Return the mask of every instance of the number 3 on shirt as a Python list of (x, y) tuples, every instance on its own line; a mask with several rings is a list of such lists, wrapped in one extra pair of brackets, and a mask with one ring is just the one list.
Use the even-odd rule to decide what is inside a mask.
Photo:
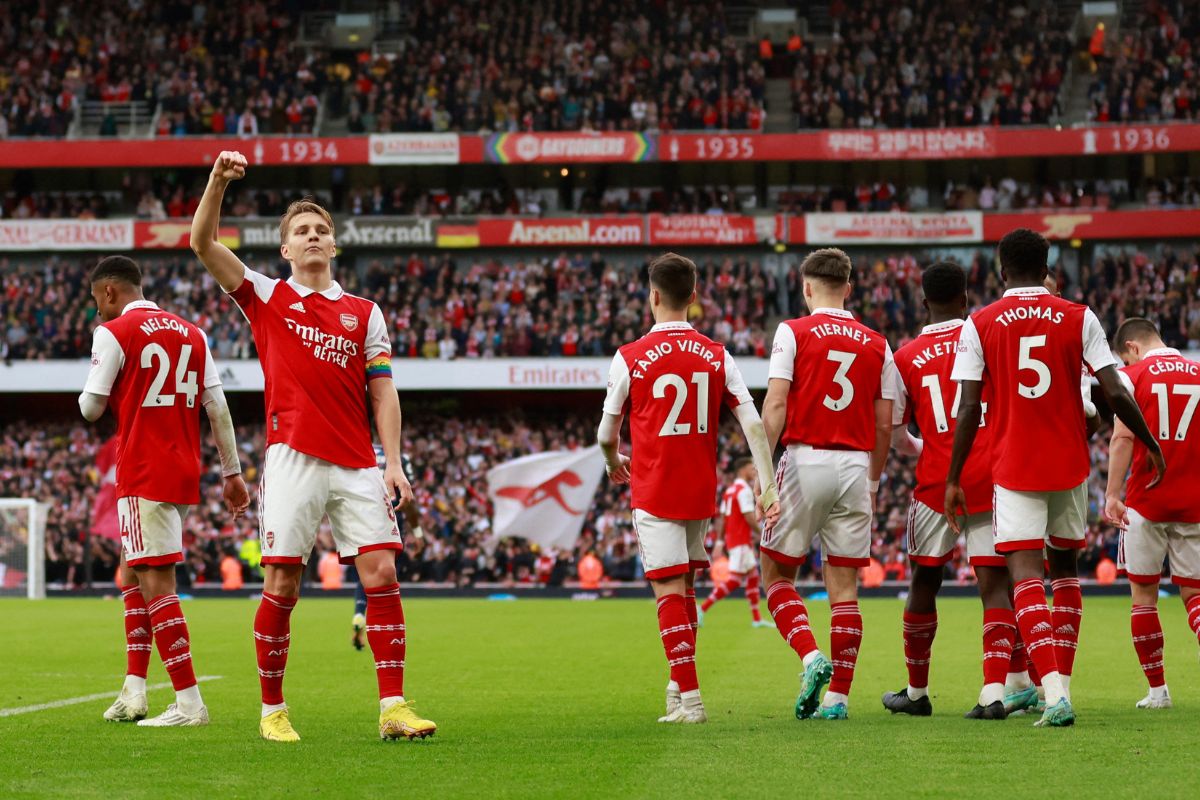
[(833, 382), (837, 384), (841, 390), (840, 396), (836, 398), (827, 394), (823, 399), (823, 405), (833, 411), (845, 410), (853, 400), (855, 394), (853, 385), (847, 377), (848, 372), (857, 357), (857, 353), (851, 353), (843, 351), (831, 350), (827, 353), (827, 359), (838, 364), (838, 368), (833, 377)]
[(156, 343), (149, 343), (142, 350), (140, 364), (142, 368), (152, 368), (152, 362), (157, 362), (157, 371), (141, 407), (167, 407), (175, 405), (176, 394), (184, 394), (188, 408), (193, 408), (198, 391), (197, 372), (186, 370), (192, 350), (192, 344), (185, 344), (181, 348), (175, 372), (176, 387), (173, 393), (163, 394), (162, 390), (167, 380), (170, 369), (170, 357), (164, 348)]
[[(677, 423), (686, 401), (688, 392), (688, 386), (680, 375), (669, 373), (658, 376), (652, 388), (654, 399), (665, 399), (668, 387), (674, 390), (673, 404), (660, 431), (659, 436), (689, 435), (693, 426), (689, 423)], [(709, 375), (704, 372), (696, 372), (691, 375), (691, 382), (697, 386), (696, 405), (697, 433), (704, 434), (708, 431)]]

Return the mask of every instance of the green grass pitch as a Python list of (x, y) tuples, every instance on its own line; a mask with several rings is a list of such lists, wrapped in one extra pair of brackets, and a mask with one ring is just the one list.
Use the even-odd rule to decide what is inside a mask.
[[(974, 704), (980, 681), (980, 613), (974, 600), (943, 600), (932, 673), (933, 718), (892, 717), (879, 706), (880, 693), (905, 685), (900, 636), (901, 603), (893, 599), (864, 601), (865, 635), (848, 722), (797, 721), (792, 715), (798, 661), (773, 629), (751, 629), (744, 600), (732, 597), (714, 608), (700, 634), (698, 664), (710, 725), (672, 727), (657, 724), (666, 677), (652, 601), (500, 601), (414, 599), (405, 604), (409, 633), (407, 696), (440, 727), (436, 737), (422, 742), (382, 743), (377, 736), (376, 689), (370, 655), (349, 647), (350, 601), (309, 597), (296, 608), (286, 692), (302, 742), (291, 747), (257, 739), (258, 689), (251, 629), (255, 603), (230, 599), (186, 602), (198, 674), (224, 677), (201, 685), (214, 723), (209, 728), (152, 730), (102, 721), (108, 699), (0, 718), (0, 797), (423, 797), (857, 797), (1195, 797), (1198, 776), (1195, 753), (1200, 723), (1200, 674), (1196, 646), (1177, 598), (1162, 599), (1167, 668), (1176, 708), (1161, 713), (1134, 709), (1146, 687), (1129, 640), (1127, 599), (1086, 597), (1083, 633), (1072, 691), (1080, 721), (1074, 729), (1035, 730), (1028, 716), (1001, 722), (968, 722), (960, 716)], [(82, 599), (0, 602), (0, 710), (119, 689), (124, 663), (119, 601)], [(827, 642), (828, 605), (809, 602), (819, 642)], [(169, 688), (150, 692), (152, 714), (172, 700)], [(151, 664), (150, 683), (167, 680), (156, 655)]]

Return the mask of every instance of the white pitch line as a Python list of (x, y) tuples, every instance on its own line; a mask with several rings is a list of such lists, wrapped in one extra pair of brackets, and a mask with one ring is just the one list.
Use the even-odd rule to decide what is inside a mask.
[[(63, 699), (41, 704), (19, 707), (0, 709), (0, 718), (35, 712), (105, 699), (115, 698), (120, 692), (107, 692)], [(172, 687), (170, 682), (147, 685), (147, 690), (154, 690)], [(197, 678), (197, 682), (202, 682), (222, 679), (224, 676), (201, 676)]]

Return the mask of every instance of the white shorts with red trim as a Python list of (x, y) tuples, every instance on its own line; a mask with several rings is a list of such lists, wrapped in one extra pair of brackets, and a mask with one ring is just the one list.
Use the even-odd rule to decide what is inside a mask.
[(351, 563), (358, 554), (381, 549), (399, 550), (403, 548), (389, 494), (381, 471), (376, 468), (346, 468), (299, 452), (284, 444), (274, 444), (268, 447), (259, 486), (260, 537), (264, 564), (305, 564), (313, 549), (321, 519), (328, 515), (334, 540), (342, 563)]
[(1029, 492), (1010, 490), (998, 485), (994, 486), (994, 512), (995, 550), (1002, 554), (1025, 550), (1040, 550), (1047, 546), (1058, 550), (1081, 549), (1085, 546), (1086, 516), (1088, 495), (1086, 480), (1076, 487), (1067, 490), (1050, 492)]
[(730, 572), (744, 575), (755, 571), (758, 565), (758, 561), (752, 547), (748, 545), (740, 545), (732, 547), (728, 552), (728, 562)]
[(685, 521), (660, 518), (639, 509), (633, 509), (633, 523), (638, 539), (644, 573), (647, 579), (660, 580), (685, 574), (691, 570), (707, 568), (710, 564), (703, 544), (710, 525), (710, 519)]
[(183, 522), (189, 511), (190, 506), (155, 501), (137, 497), (127, 496), (118, 499), (117, 508), (122, 545), (128, 566), (159, 566), (183, 562), (182, 543)]
[(1130, 581), (1141, 584), (1158, 584), (1164, 561), (1168, 557), (1173, 584), (1200, 589), (1200, 523), (1183, 523), (1155, 522), (1144, 518), (1131, 508), (1127, 510), (1130, 523), (1127, 530), (1120, 535), (1120, 559)]
[(777, 562), (794, 566), (803, 563), (818, 536), (825, 562), (835, 566), (866, 566), (869, 562), (872, 516), (867, 474), (869, 454), (859, 451), (821, 450), (802, 445), (791, 445), (786, 450), (776, 471), (782, 515), (773, 530), (764, 531), (761, 550)]
[[(910, 505), (907, 530), (907, 547), (910, 559), (917, 564), (925, 566), (941, 566), (950, 561), (960, 537), (952, 531), (944, 515), (919, 501), (913, 500)], [(1005, 558), (996, 553), (993, 532), (991, 512), (984, 511), (959, 518), (965, 541), (969, 563), (974, 566), (1006, 567)]]

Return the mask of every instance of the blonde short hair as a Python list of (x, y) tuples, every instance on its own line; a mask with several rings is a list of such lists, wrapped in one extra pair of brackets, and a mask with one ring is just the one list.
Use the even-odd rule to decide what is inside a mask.
[(327, 210), (310, 198), (306, 197), (291, 203), (281, 218), (279, 226), (280, 241), (281, 245), (286, 244), (291, 222), (296, 216), (306, 213), (315, 213), (322, 217), (329, 226), (331, 234), (334, 230), (333, 219)]

